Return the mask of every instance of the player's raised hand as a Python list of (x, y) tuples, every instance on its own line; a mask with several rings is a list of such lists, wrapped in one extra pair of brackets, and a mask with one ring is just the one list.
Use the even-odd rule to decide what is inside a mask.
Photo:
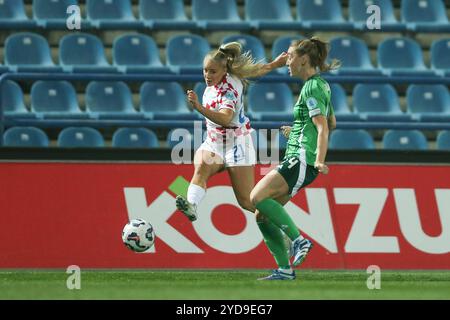
[(284, 52), (282, 52), (278, 57), (273, 60), (272, 64), (277, 68), (279, 68), (285, 66), (288, 58), (288, 53)]
[(198, 109), (198, 108), (200, 105), (198, 98), (196, 94), (193, 90), (188, 90), (187, 93), (187, 98), (189, 102), (192, 106), (194, 109)]
[(291, 126), (281, 126), (280, 128), (282, 131), (283, 135), (287, 138), (289, 138), (290, 133), (292, 128)]

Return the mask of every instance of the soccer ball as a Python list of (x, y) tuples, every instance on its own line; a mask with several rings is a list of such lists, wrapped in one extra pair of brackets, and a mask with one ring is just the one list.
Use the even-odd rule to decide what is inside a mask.
[(142, 252), (147, 250), (151, 248), (154, 244), (155, 239), (155, 235), (154, 230), (151, 224), (141, 219), (134, 219), (125, 225), (122, 234), (122, 238), (123, 242), (127, 247), (133, 251), (138, 252)]

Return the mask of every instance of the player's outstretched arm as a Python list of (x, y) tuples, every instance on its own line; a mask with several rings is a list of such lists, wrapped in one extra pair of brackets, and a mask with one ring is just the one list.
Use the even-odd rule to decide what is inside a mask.
[(260, 77), (265, 75), (275, 69), (285, 66), (287, 61), (288, 55), (286, 52), (282, 52), (278, 57), (271, 62), (263, 65), (262, 66), (259, 70), (257, 75), (256, 76), (256, 77)]

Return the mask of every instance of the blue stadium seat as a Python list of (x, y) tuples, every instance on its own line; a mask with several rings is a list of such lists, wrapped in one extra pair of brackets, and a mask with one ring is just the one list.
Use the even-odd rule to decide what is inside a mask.
[(351, 111), (349, 106), (347, 102), (347, 97), (345, 92), (343, 88), (340, 84), (334, 83), (330, 83), (331, 95), (331, 102), (337, 121), (359, 121), (359, 116)]
[(52, 60), (49, 45), (46, 39), (40, 35), (32, 33), (15, 33), (7, 37), (5, 44), (5, 61), (11, 70), (17, 72), (54, 72), (61, 71), (61, 68), (57, 67)]
[(101, 29), (118, 29), (116, 28), (125, 29), (135, 29), (143, 26), (142, 22), (136, 20), (133, 14), (130, 0), (87, 0), (86, 5), (87, 17), (92, 26)]
[(38, 128), (32, 127), (12, 127), (4, 132), (4, 146), (11, 147), (49, 147), (49, 140), (45, 132)]
[(372, 136), (365, 130), (360, 129), (356, 130), (349, 130), (337, 129), (331, 133), (329, 144), (329, 149), (350, 150), (356, 150), (375, 149), (375, 144)]
[(380, 8), (381, 24), (381, 31), (388, 32), (399, 32), (406, 31), (406, 25), (402, 23), (399, 23), (395, 16), (394, 11), (393, 5), (391, 0), (349, 0), (349, 21), (352, 22), (355, 30), (360, 30), (364, 31), (371, 30), (367, 28), (367, 20), (373, 13), (368, 14), (367, 11), (368, 7), (372, 5), (376, 5)]
[(250, 29), (250, 25), (246, 22), (242, 21), (238, 14), (237, 6), (235, 0), (192, 0), (192, 16), (194, 21), (196, 21), (198, 27), (204, 30), (238, 30), (242, 31)]
[[(177, 145), (180, 148), (193, 148), (194, 144), (194, 136), (191, 130), (180, 128), (174, 128), (176, 129), (171, 129), (168, 133), (166, 141), (168, 148), (172, 148)], [(198, 142), (197, 144), (201, 143), (202, 142)]]
[(444, 75), (446, 76), (450, 76), (450, 38), (445, 38), (447, 39), (442, 39), (434, 41), (431, 46), (431, 66), (434, 71), (438, 74)]
[[(272, 59), (274, 59), (279, 56), (282, 52), (287, 52), (293, 40), (301, 40), (305, 39), (303, 36), (299, 35), (289, 35), (287, 36), (281, 36), (277, 38), (276, 39), (273, 44), (272, 49)], [(288, 74), (288, 68), (286, 67), (281, 67), (283, 68), (278, 68), (277, 71), (278, 72), (282, 74)]]
[(3, 83), (1, 90), (1, 105), (4, 111), (5, 118), (35, 118), (34, 114), (28, 111), (25, 105), (23, 92), (20, 86), (16, 83), (10, 80), (8, 80)]
[(302, 22), (302, 28), (317, 31), (323, 30), (338, 31), (348, 31), (353, 29), (353, 25), (343, 19), (341, 4), (339, 0), (297, 0), (296, 5), (297, 19)]
[(131, 92), (128, 86), (123, 82), (106, 82), (94, 81), (89, 83), (86, 89), (86, 109), (91, 117), (101, 119), (140, 119), (144, 118), (144, 115), (136, 110), (133, 105)]
[(301, 23), (293, 19), (291, 12), (289, 0), (280, 0), (276, 1), (270, 0), (245, 0), (245, 12), (246, 20), (249, 21), (252, 27), (258, 30), (293, 30), (301, 28)]
[(118, 37), (114, 40), (113, 47), (113, 61), (118, 70), (128, 73), (168, 73), (170, 72), (169, 68), (165, 67), (160, 60), (158, 47), (153, 39), (147, 35), (139, 34), (127, 34)]
[(147, 118), (158, 120), (194, 120), (199, 119), (198, 113), (190, 111), (187, 106), (187, 100), (182, 87), (176, 82), (146, 82), (141, 86), (140, 93), (140, 110), (144, 113)]
[(202, 74), (204, 57), (211, 49), (207, 40), (201, 36), (190, 34), (184, 35), (177, 35), (168, 39), (166, 47), (166, 51), (167, 65), (176, 73), (195, 73)]
[(428, 149), (428, 146), (426, 138), (422, 132), (417, 130), (388, 130), (384, 135), (382, 141), (384, 149), (407, 150), (424, 150)]
[(243, 46), (243, 52), (250, 51), (251, 54), (256, 61), (261, 61), (265, 62), (267, 61), (264, 48), (262, 41), (254, 36), (243, 34), (238, 35), (232, 35), (224, 37), (221, 43), (238, 42)]
[(248, 114), (252, 119), (264, 121), (292, 121), (293, 117), (293, 94), (287, 83), (256, 83), (249, 87), (247, 96), (248, 106)]
[(158, 138), (154, 132), (148, 129), (144, 128), (120, 128), (113, 133), (112, 142), (112, 146), (122, 148), (159, 148), (159, 143)]
[(103, 44), (98, 37), (90, 34), (82, 33), (77, 33), (73, 34), (68, 34), (61, 38), (59, 45), (59, 56), (60, 64), (66, 72), (117, 72), (116, 68), (111, 66), (107, 61), (105, 55)]
[[(67, 29), (67, 19), (69, 16), (67, 12), (68, 7), (72, 5), (79, 5), (78, 0), (33, 0), (33, 15), (36, 22), (38, 26), (49, 29)], [(80, 26), (83, 29), (89, 26), (83, 20)]]
[(86, 113), (81, 111), (78, 104), (77, 97), (74, 87), (68, 81), (36, 81), (31, 88), (31, 110), (40, 118), (73, 118), (77, 119), (89, 117)]
[(32, 28), (36, 26), (35, 21), (29, 19), (26, 14), (23, 0), (2, 0), (0, 3), (0, 29), (9, 29), (28, 28)]
[(305, 39), (305, 37), (301, 35), (290, 35), (286, 36), (281, 36), (275, 39), (275, 40), (272, 47), (272, 59), (274, 59), (279, 56), (282, 52), (287, 52), (291, 44), (294, 40), (301, 40)]
[(402, 0), (401, 5), (401, 12), (402, 22), (406, 23), (408, 30), (415, 32), (450, 32), (450, 26), (446, 12), (446, 8), (442, 0)]
[(439, 150), (443, 150), (450, 151), (450, 130), (443, 130), (445, 131), (441, 131), (437, 136), (437, 141), (436, 139), (437, 145), (437, 149)]
[(104, 147), (105, 143), (103, 137), (99, 131), (93, 128), (87, 127), (66, 127), (59, 133), (57, 143), (58, 147), (72, 148), (76, 148), (81, 147), (87, 148)]
[(412, 114), (414, 119), (421, 121), (425, 121), (450, 122), (450, 95), (446, 86), (442, 85), (410, 85), (407, 90), (406, 94), (407, 104), (407, 111)]
[(146, 27), (155, 30), (194, 30), (197, 28), (196, 23), (187, 19), (184, 7), (183, 0), (139, 0), (139, 10), (140, 18)]
[(202, 100), (204, 92), (206, 88), (207, 87), (205, 82), (197, 82), (194, 87), (194, 91), (197, 95), (200, 103), (202, 104), (203, 103)]
[(409, 114), (405, 114), (401, 111), (400, 107), (398, 94), (393, 86), (389, 84), (358, 84), (354, 87), (353, 94), (353, 106), (355, 111), (360, 115), (361, 119), (371, 121), (406, 121), (411, 120), (411, 116)]
[(0, 63), (0, 75), (9, 71), (9, 68), (5, 66)]
[(419, 76), (433, 76), (434, 72), (427, 69), (424, 63), (422, 50), (417, 42), (409, 38), (395, 37), (397, 38), (388, 38), (380, 43), (377, 50), (377, 57), (379, 66), (386, 75), (406, 75), (410, 76), (414, 75)]
[(351, 36), (346, 36), (340, 37), (333, 38), (330, 42), (329, 60), (336, 59), (341, 60), (341, 67), (335, 72), (341, 75), (380, 75), (381, 71), (374, 68), (370, 60), (370, 55), (366, 43), (359, 39)]

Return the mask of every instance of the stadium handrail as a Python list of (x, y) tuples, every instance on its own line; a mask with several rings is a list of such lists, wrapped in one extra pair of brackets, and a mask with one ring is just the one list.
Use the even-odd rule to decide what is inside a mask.
[[(39, 80), (95, 81), (122, 81), (127, 82), (150, 81), (169, 81), (192, 82), (203, 81), (203, 76), (199, 74), (182, 75), (164, 74), (142, 74), (80, 73), (76, 74), (68, 73), (5, 73), (0, 76), (0, 88), (6, 80), (20, 81)], [(70, 126), (112, 127), (119, 126), (144, 126), (172, 128), (177, 127), (192, 127), (192, 121), (143, 120), (75, 120), (71, 119), (63, 120), (22, 119), (16, 118), (5, 120), (0, 89), (0, 146), (3, 146), (3, 134), (5, 126), (37, 126), (43, 128)], [(401, 84), (405, 83), (428, 84), (450, 84), (450, 77), (429, 76), (425, 77), (407, 76), (370, 76), (336, 75), (326, 74), (322, 76), (329, 82), (350, 83), (390, 83)], [(432, 130), (450, 130), (450, 123), (430, 122), (425, 123), (415, 122), (345, 122), (339, 121), (339, 128), (346, 129), (409, 129)], [(261, 82), (275, 82), (300, 83), (299, 79), (281, 75), (270, 75), (256, 79)], [(251, 125), (255, 128), (279, 128), (284, 122), (253, 121)]]

